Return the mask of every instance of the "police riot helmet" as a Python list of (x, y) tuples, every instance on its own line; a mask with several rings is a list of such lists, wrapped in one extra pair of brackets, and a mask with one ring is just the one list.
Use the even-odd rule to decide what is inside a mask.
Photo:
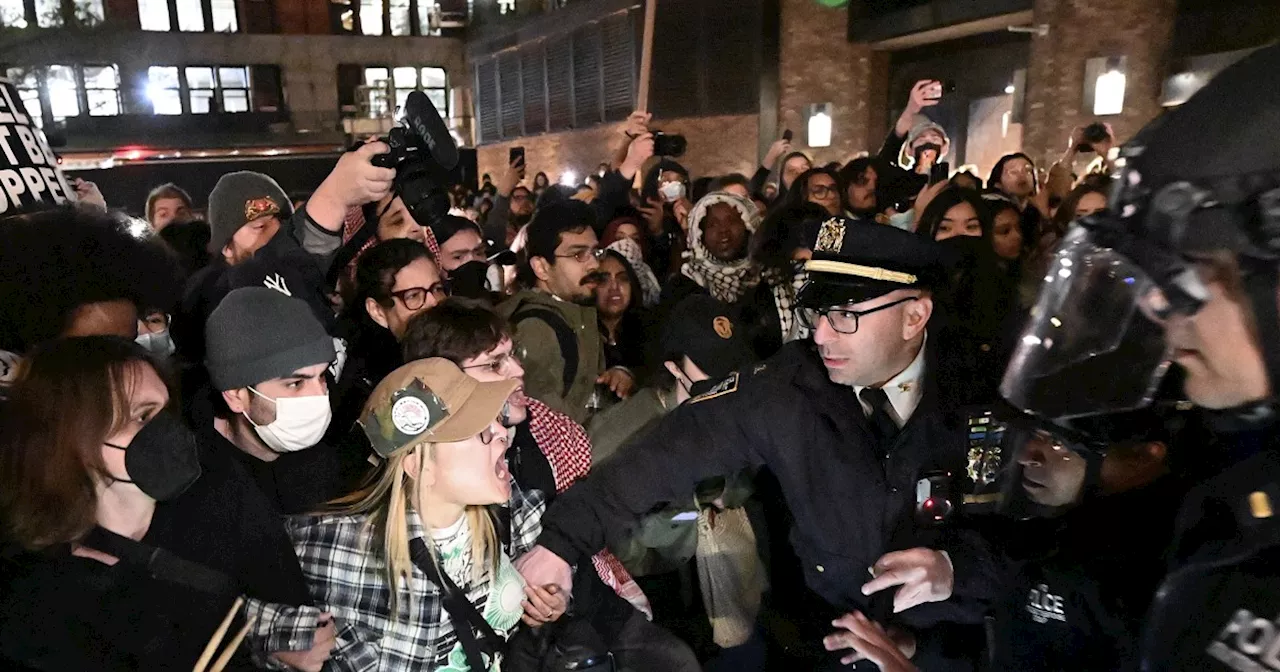
[[(1150, 402), (1169, 367), (1170, 351), (1165, 341), (1162, 321), (1176, 314), (1194, 315), (1210, 297), (1195, 267), (1196, 258), (1230, 252), (1240, 270), (1243, 289), (1253, 310), (1267, 371), (1273, 386), (1280, 384), (1280, 317), (1277, 313), (1277, 268), (1280, 258), (1280, 147), (1268, 139), (1280, 137), (1280, 92), (1275, 73), (1280, 70), (1280, 46), (1272, 45), (1256, 51), (1221, 73), (1182, 106), (1153, 121), (1122, 147), (1117, 163), (1119, 174), (1105, 211), (1077, 221), (1055, 251), (1035, 305), (1002, 381), (1001, 392), (1013, 406), (1044, 417), (1067, 418), (1139, 408)], [(1239, 410), (1255, 416), (1273, 416), (1270, 400)]]

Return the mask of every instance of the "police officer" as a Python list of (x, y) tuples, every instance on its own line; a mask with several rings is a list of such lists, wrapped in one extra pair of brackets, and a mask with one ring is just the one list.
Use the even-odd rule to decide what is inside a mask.
[[(778, 480), (795, 520), (790, 539), (803, 566), (804, 582), (819, 600), (810, 611), (817, 623), (806, 633), (819, 652), (822, 635), (833, 631), (832, 617), (862, 611), (896, 629), (897, 641), (927, 657), (945, 649), (940, 635), (956, 623), (978, 623), (984, 602), (991, 596), (990, 555), (976, 534), (937, 522), (946, 519), (948, 480), (965, 465), (961, 434), (944, 425), (926, 327), (933, 310), (932, 290), (945, 274), (939, 248), (930, 240), (884, 225), (836, 218), (823, 222), (798, 300), (814, 340), (789, 344), (771, 360), (731, 375), (671, 413), (588, 480), (563, 495), (547, 512), (539, 545), (518, 564), (527, 581), (542, 585), (552, 582), (567, 586), (569, 566), (583, 561), (605, 545), (607, 535), (623, 529), (657, 505), (685, 498), (699, 480), (766, 464)], [(855, 658), (839, 633), (825, 639), (828, 665)], [(982, 642), (981, 632), (964, 643)]]
[(1280, 136), (1280, 47), (1271, 46), (1255, 52), (1222, 73), (1185, 104), (1148, 126), (1121, 150), (1121, 176), (1107, 212), (1081, 221), (1063, 240), (1001, 388), (1014, 405), (1047, 417), (1073, 416), (1109, 409), (1131, 408), (1145, 401), (1172, 360), (1185, 372), (1184, 392), (1194, 403), (1212, 411), (1225, 469), (1209, 472), (1182, 504), (1170, 552), (1171, 564), (1146, 620), (1141, 653), (1143, 670), (1280, 670), (1280, 519), (1280, 428), (1276, 393), (1280, 380), (1280, 282), (1280, 156), (1272, 139)]

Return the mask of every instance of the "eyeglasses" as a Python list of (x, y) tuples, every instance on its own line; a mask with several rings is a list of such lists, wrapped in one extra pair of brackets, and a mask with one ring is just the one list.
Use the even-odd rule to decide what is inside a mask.
[(503, 354), (488, 362), (461, 367), (463, 370), (480, 369), (487, 369), (496, 374), (502, 374), (507, 368), (509, 363), (520, 364), (520, 356), (513, 350)]
[(911, 301), (917, 300), (921, 297), (908, 297), (863, 311), (855, 311), (842, 308), (827, 308), (823, 309), (801, 308), (798, 312), (802, 324), (809, 329), (817, 329), (819, 316), (825, 316), (832, 329), (838, 333), (845, 334), (855, 334), (858, 330), (860, 317), (881, 311)]
[(809, 186), (809, 192), (811, 196), (822, 198), (839, 193), (837, 187), (833, 185), (818, 184)]
[(419, 310), (426, 304), (428, 295), (433, 296), (439, 301), (443, 300), (450, 295), (450, 289), (446, 281), (440, 281), (428, 288), (416, 287), (390, 293), (394, 298), (398, 298), (408, 310)]
[(566, 258), (573, 259), (579, 263), (586, 263), (593, 258), (598, 261), (603, 259), (606, 251), (597, 247), (582, 248), (570, 254), (555, 254), (554, 256), (558, 258)]

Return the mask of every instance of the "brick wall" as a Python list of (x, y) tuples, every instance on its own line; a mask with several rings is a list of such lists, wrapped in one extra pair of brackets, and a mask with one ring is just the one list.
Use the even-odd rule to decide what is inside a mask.
[[(612, 162), (613, 155), (623, 141), (620, 132), (621, 124), (609, 124), (582, 130), (526, 137), (515, 141), (491, 144), (479, 147), (477, 159), (479, 174), (489, 173), (496, 178), (506, 164), (511, 146), (525, 147), (528, 185), (539, 171), (546, 172), (552, 181), (557, 181), (562, 171), (571, 169), (580, 177), (593, 170), (602, 162)], [(718, 175), (736, 171), (749, 175), (755, 170), (758, 115), (734, 115), (713, 117), (654, 120), (652, 126), (665, 132), (684, 134), (688, 140), (688, 150), (679, 162), (691, 171), (694, 177)]]
[(288, 34), (304, 34), (323, 35), (332, 33), (329, 18), (329, 3), (312, 0), (276, 0), (274, 5), (277, 24), (281, 33)]
[[(779, 105), (779, 125), (793, 130), (795, 148), (808, 152), (819, 164), (834, 160), (844, 162), (858, 152), (878, 149), (884, 124), (888, 63), (888, 54), (874, 52), (866, 45), (847, 42), (846, 36), (846, 9), (827, 8), (812, 0), (781, 0), (782, 10)], [(834, 116), (831, 147), (810, 149), (806, 146), (807, 128), (807, 105), (831, 102)]]
[(1038, 160), (1054, 160), (1064, 150), (1072, 128), (1095, 120), (1091, 110), (1083, 109), (1085, 60), (1089, 58), (1127, 56), (1126, 90), (1123, 114), (1099, 118), (1111, 124), (1119, 140), (1124, 141), (1161, 112), (1158, 101), (1168, 48), (1171, 42), (1177, 0), (1035, 0), (1034, 23), (1050, 25), (1048, 36), (1033, 36), (1027, 80), (1026, 116), (1024, 122), (1024, 150)]

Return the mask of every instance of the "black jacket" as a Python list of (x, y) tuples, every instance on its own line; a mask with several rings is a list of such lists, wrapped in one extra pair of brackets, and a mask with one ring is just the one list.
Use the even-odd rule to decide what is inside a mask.
[[(1082, 670), (1138, 670), (1137, 651), (1142, 622), (1160, 580), (1159, 567), (1172, 536), (1176, 508), (1186, 489), (1177, 478), (1166, 477), (1135, 491), (1094, 499), (1058, 519), (1028, 521), (1011, 527), (1012, 534), (1004, 546), (1017, 556), (1007, 593), (996, 610), (995, 669), (1053, 671)], [(1027, 553), (1012, 551), (1021, 546)]]
[(1146, 671), (1183, 670), (1212, 671), (1280, 669), (1280, 626), (1275, 622), (1280, 611), (1280, 521), (1274, 508), (1280, 507), (1280, 452), (1273, 427), (1270, 446), (1199, 485), (1191, 492), (1178, 514), (1169, 572), (1164, 578), (1147, 618), (1142, 645), (1142, 669)]
[[(795, 520), (791, 541), (802, 564), (805, 584), (821, 598), (828, 613), (868, 610), (870, 605), (859, 589), (869, 579), (868, 570), (885, 552), (923, 546), (949, 551), (957, 578), (952, 600), (918, 607), (899, 615), (900, 623), (922, 628), (941, 622), (974, 622), (980, 619), (981, 603), (993, 594), (994, 565), (986, 548), (975, 533), (952, 527), (918, 527), (914, 521), (916, 484), (924, 473), (936, 470), (962, 474), (965, 460), (961, 434), (945, 425), (932, 386), (927, 386), (922, 401), (885, 456), (874, 446), (871, 431), (851, 387), (833, 384), (809, 342), (790, 343), (768, 362), (732, 376), (662, 419), (654, 428), (586, 480), (563, 494), (545, 515), (539, 543), (573, 564), (602, 549), (611, 530), (621, 530), (657, 505), (684, 499), (700, 480), (766, 464), (776, 476)], [(882, 603), (870, 612), (883, 618), (889, 615)]]

